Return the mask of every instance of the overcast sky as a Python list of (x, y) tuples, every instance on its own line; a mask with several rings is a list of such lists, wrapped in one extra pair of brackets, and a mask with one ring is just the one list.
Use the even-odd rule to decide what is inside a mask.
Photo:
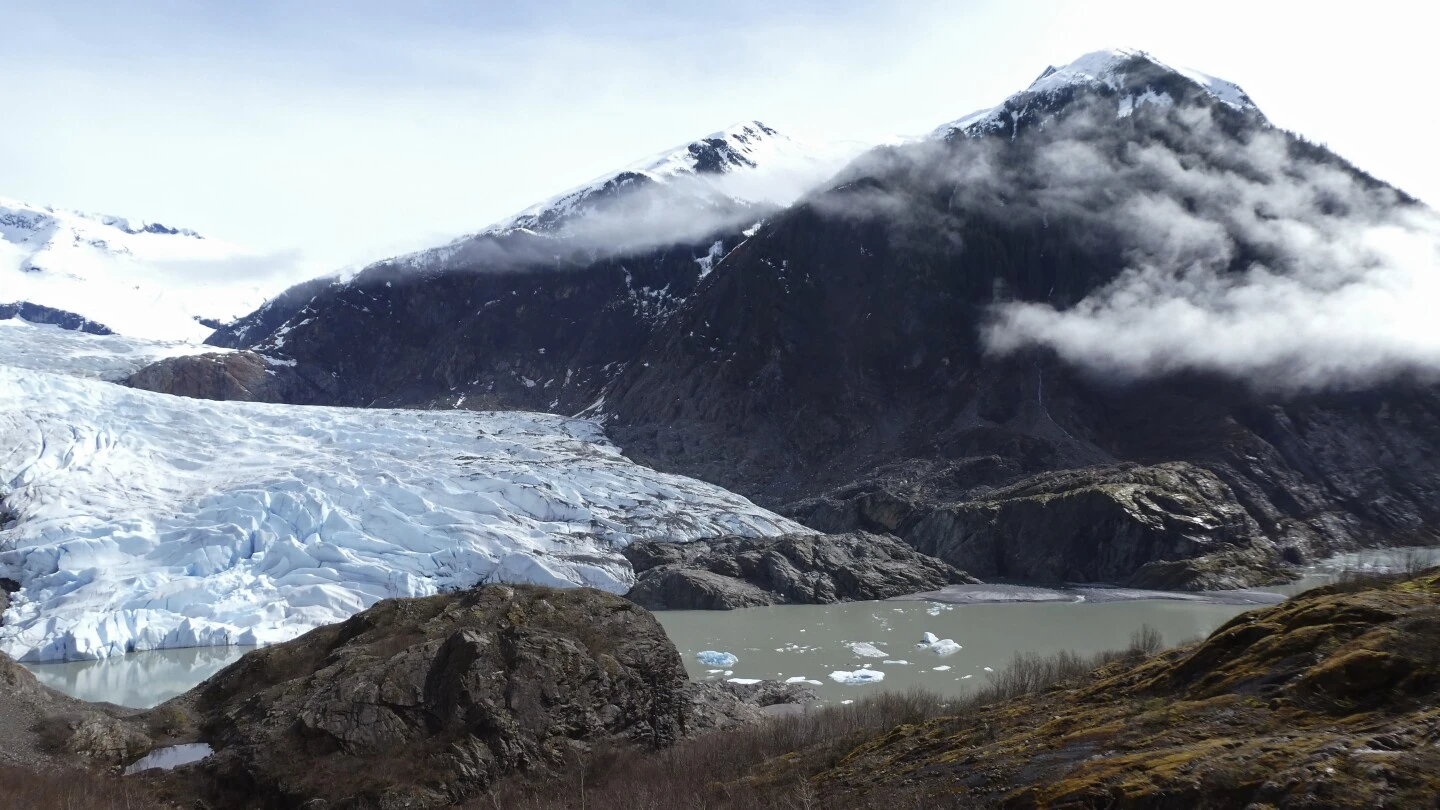
[(0, 50), (7, 66), (0, 88), (0, 197), (175, 223), (265, 251), (300, 250), (312, 269), (369, 261), (477, 229), (567, 187), (740, 120), (755, 118), (796, 137), (868, 140), (923, 132), (1026, 87), (1046, 67), (1104, 47), (1138, 47), (1173, 65), (1191, 67), (1240, 83), (1273, 122), (1323, 142), (1363, 168), (1430, 201), (1440, 200), (1432, 31), (1415, 2), (1318, 3), (1224, 2), (1197, 3), (920, 0), (764, 2), (354, 2), (147, 0), (126, 3), (0, 0)]

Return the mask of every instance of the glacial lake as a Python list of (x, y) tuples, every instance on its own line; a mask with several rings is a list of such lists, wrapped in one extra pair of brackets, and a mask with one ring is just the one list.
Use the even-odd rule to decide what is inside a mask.
[[(1127, 646), (1133, 632), (1148, 624), (1161, 633), (1167, 646), (1204, 636), (1237, 615), (1332, 580), (1339, 570), (1402, 570), (1416, 551), (1401, 549), (1347, 554), (1310, 567), (1300, 582), (1263, 590), (1209, 594), (1174, 594), (1091, 587), (1057, 588), (997, 585), (955, 587), (935, 595), (947, 601), (909, 599), (816, 606), (780, 606), (729, 611), (669, 611), (655, 614), (681, 653), (692, 679), (804, 679), (827, 703), (849, 700), (877, 691), (920, 687), (955, 696), (982, 685), (1020, 653), (1046, 654), (1066, 650), (1084, 654)], [(152, 707), (191, 688), (243, 655), (249, 647), (176, 649), (139, 653), (98, 661), (27, 665), (43, 683), (78, 698), (140, 708)], [(696, 656), (703, 651), (730, 653), (737, 661), (723, 668), (704, 664)], [(831, 673), (882, 672), (883, 676), (861, 675), (872, 683), (838, 682)], [(955, 644), (918, 647), (927, 633)], [(1418, 550), (1430, 564), (1440, 563), (1440, 549)]]

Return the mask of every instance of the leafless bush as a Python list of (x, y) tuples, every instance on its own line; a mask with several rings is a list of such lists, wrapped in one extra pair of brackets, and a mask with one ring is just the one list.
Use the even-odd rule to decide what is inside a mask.
[(136, 783), (82, 769), (33, 769), (10, 765), (0, 765), (0, 805), (9, 810), (148, 810), (158, 803)]

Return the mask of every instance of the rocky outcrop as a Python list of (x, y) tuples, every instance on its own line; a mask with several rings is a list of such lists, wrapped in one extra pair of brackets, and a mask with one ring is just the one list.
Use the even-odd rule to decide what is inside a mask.
[(124, 384), (133, 388), (199, 399), (272, 402), (283, 401), (283, 386), (276, 385), (276, 376), (288, 368), (284, 366), (274, 366), (259, 354), (249, 351), (239, 352), (192, 355), (168, 358), (144, 367), (129, 377)]
[(637, 572), (637, 582), (626, 597), (650, 609), (728, 609), (777, 604), (826, 604), (845, 601), (882, 599), (976, 580), (941, 560), (918, 553), (892, 536), (861, 532), (839, 535), (791, 535), (769, 538), (726, 538), (682, 544), (650, 541), (634, 543), (622, 552)]
[[(10, 600), (10, 594), (19, 590), (19, 583), (12, 579), (0, 577), (0, 625), (4, 625), (5, 613), (8, 609)], [(4, 523), (3, 516), (3, 512), (0, 512), (0, 526)]]
[(913, 794), (912, 805), (1035, 810), (1042, 808), (1276, 808), (1280, 810), (1319, 810), (1323, 808), (1434, 808), (1440, 797), (1440, 582), (1440, 568), (1407, 580), (1345, 584), (1312, 590), (1275, 607), (1240, 615), (1200, 642), (1145, 658), (1114, 662), (1084, 677), (1032, 690), (1020, 689), (1017, 677), (990, 702), (946, 718), (900, 727), (868, 741), (811, 780), (816, 806), (861, 808)]
[(607, 742), (663, 747), (686, 735), (693, 697), (680, 656), (652, 615), (624, 599), (590, 589), (488, 586), (459, 594), (382, 602), (343, 623), (318, 629), (294, 641), (256, 650), (171, 705), (200, 716), (202, 736), (218, 751), (205, 766), (218, 783), (277, 806), (323, 799), (325, 807), (433, 807), (449, 804), (481, 790), (502, 775), (518, 771), (536, 775), (580, 761), (592, 745)]
[(113, 331), (104, 325), (88, 319), (75, 313), (22, 301), (18, 302), (0, 304), (0, 320), (18, 318), (34, 324), (46, 324), (58, 326), (63, 329), (74, 330), (97, 335), (113, 335)]
[(993, 492), (982, 499), (937, 507), (913, 523), (904, 536), (917, 548), (985, 577), (1045, 582), (1114, 582), (1138, 587), (1191, 590), (1245, 587), (1283, 580), (1276, 549), (1230, 491), (1213, 473), (1186, 463), (1176, 462), (1153, 466), (1125, 465), (1045, 473)]
[(50, 767), (91, 763), (107, 766), (127, 763), (147, 753), (153, 747), (153, 741), (135, 712), (108, 704), (92, 704), (72, 698), (43, 685), (27, 669), (0, 652), (0, 763)]
[(980, 489), (982, 494), (959, 498), (937, 481), (954, 476), (956, 464), (934, 472), (922, 483), (888, 480), (801, 502), (790, 509), (793, 518), (835, 529), (864, 528), (894, 532), (912, 546), (983, 578), (1042, 582), (1109, 582), (1144, 588), (1197, 590), (1248, 587), (1286, 579), (1277, 549), (1223, 481), (1204, 468), (1181, 461), (1150, 466), (1131, 464), (1096, 466), (1031, 475), (1005, 487)]

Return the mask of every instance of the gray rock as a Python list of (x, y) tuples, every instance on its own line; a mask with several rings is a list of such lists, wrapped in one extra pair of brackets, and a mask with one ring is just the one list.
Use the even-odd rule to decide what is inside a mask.
[(1036, 582), (1111, 582), (1145, 588), (1199, 590), (1247, 587), (1287, 580), (1280, 568), (1278, 550), (1216, 474), (1186, 462), (1173, 462), (1149, 467), (1131, 464), (1043, 473), (987, 494), (983, 499), (935, 506), (903, 528), (904, 538), (917, 548), (987, 578), (1004, 578)]
[(652, 615), (619, 597), (588, 589), (488, 586), (463, 593), (416, 599), (384, 601), (342, 623), (315, 630), (294, 641), (256, 650), (177, 701), (201, 718), (202, 735), (217, 751), (204, 767), (222, 784), (271, 804), (292, 804), (319, 799), (334, 807), (439, 806), (464, 800), (506, 773), (542, 774), (574, 763), (595, 743), (612, 741), (663, 747), (686, 735), (692, 710), (689, 683), (680, 656)]
[(845, 601), (881, 599), (955, 584), (977, 581), (949, 564), (917, 552), (892, 536), (861, 532), (839, 535), (788, 535), (776, 538), (732, 538), (684, 543), (645, 541), (633, 544), (623, 551), (637, 573), (637, 582), (626, 597), (651, 609), (727, 609), (776, 604), (825, 604)]

